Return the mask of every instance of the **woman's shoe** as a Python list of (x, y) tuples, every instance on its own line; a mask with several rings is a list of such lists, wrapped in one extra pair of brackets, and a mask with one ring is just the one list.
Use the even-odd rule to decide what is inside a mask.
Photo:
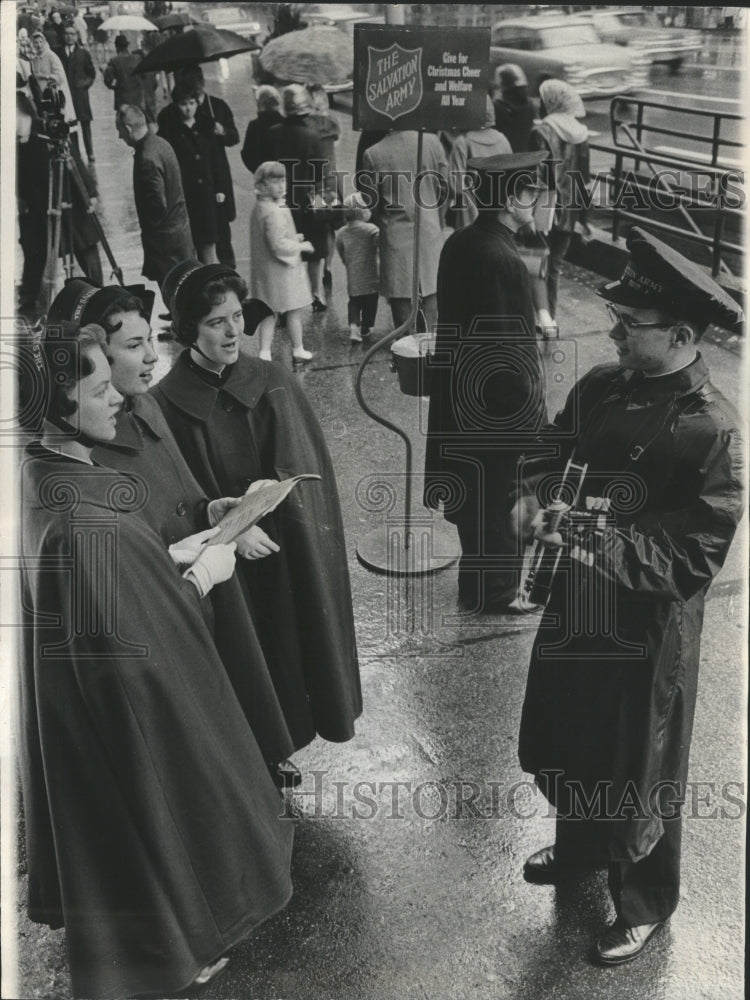
[(313, 296), (312, 306), (313, 312), (321, 312), (327, 310), (327, 304), (321, 301), (318, 296)]
[(215, 962), (206, 966), (196, 978), (192, 984), (196, 986), (202, 986), (216, 979), (227, 967), (230, 961), (229, 956), (224, 955)]
[(292, 358), (292, 362), (293, 370), (296, 371), (306, 366), (315, 356), (312, 352), (303, 349), (295, 353), (293, 351)]

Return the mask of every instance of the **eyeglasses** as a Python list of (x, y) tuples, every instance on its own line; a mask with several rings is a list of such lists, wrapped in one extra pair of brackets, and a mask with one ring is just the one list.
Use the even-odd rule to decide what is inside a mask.
[(654, 322), (641, 322), (636, 320), (629, 316), (625, 316), (611, 303), (607, 302), (606, 306), (611, 322), (622, 325), (627, 332), (645, 328), (650, 328), (667, 327), (671, 325), (668, 321), (662, 320)]

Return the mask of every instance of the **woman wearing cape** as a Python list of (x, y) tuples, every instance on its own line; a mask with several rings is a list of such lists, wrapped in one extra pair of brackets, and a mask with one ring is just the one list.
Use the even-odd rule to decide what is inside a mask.
[(31, 398), (44, 404), (46, 418), (40, 439), (26, 448), (22, 471), (22, 594), (25, 656), (19, 680), (17, 729), (24, 806), (30, 919), (65, 929), (74, 995), (95, 998), (171, 995), (223, 968), (225, 952), (288, 902), (292, 825), (281, 818), (281, 800), (225, 672), (205, 620), (206, 604), (199, 592), (233, 572), (233, 546), (213, 546), (182, 576), (161, 540), (138, 512), (145, 499), (131, 478), (91, 462), (93, 444), (113, 439), (120, 396), (112, 386), (101, 327), (65, 328), (33, 352)]

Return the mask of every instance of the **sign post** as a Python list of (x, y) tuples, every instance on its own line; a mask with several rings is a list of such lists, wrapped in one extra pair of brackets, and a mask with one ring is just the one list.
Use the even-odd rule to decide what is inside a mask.
[[(353, 126), (355, 130), (416, 131), (418, 135), (415, 179), (423, 172), (423, 134), (425, 130), (481, 128), (485, 121), (489, 79), (489, 29), (459, 28), (447, 35), (444, 29), (385, 25), (354, 25)], [(411, 522), (412, 445), (407, 432), (373, 410), (363, 398), (361, 383), (366, 366), (377, 352), (416, 329), (419, 306), (419, 261), (421, 212), (420, 199), (415, 198), (411, 314), (404, 323), (378, 341), (366, 352), (355, 377), (355, 394), (360, 406), (372, 419), (400, 435), (406, 449), (405, 502), (402, 536), (394, 542), (383, 530), (370, 533), (357, 543), (357, 555), (367, 567), (400, 575), (424, 574), (446, 567), (457, 559), (455, 535), (433, 529), (429, 545), (413, 545)], [(438, 537), (443, 556), (434, 552)]]

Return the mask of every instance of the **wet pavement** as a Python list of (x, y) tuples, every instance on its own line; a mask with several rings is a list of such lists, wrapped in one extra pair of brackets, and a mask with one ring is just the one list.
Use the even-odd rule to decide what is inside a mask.
[[(317, 357), (301, 378), (325, 430), (339, 482), (348, 543), (365, 706), (354, 741), (339, 745), (318, 741), (294, 757), (305, 778), (299, 792), (288, 797), (288, 810), (297, 817), (293, 874), (295, 893), (287, 908), (236, 949), (230, 969), (202, 996), (248, 1000), (484, 1000), (497, 997), (512, 1000), (738, 1000), (743, 994), (743, 908), (744, 806), (730, 803), (727, 782), (744, 783), (744, 536), (738, 539), (706, 605), (701, 678), (690, 770), (691, 781), (710, 783), (715, 793), (700, 785), (687, 805), (684, 828), (682, 901), (674, 917), (637, 963), (614, 971), (598, 968), (589, 960), (596, 937), (613, 915), (603, 872), (559, 888), (528, 885), (521, 876), (522, 859), (554, 838), (554, 821), (516, 762), (516, 738), (535, 619), (457, 616), (455, 567), (423, 578), (394, 578), (372, 573), (357, 561), (356, 545), (368, 532), (398, 527), (404, 492), (404, 452), (401, 440), (366, 417), (354, 398), (353, 383), (362, 350), (349, 348), (343, 269), (336, 260), (329, 311), (309, 318), (304, 339)], [(612, 358), (602, 303), (592, 293), (602, 279), (569, 266), (561, 282), (561, 343), (548, 353), (550, 411), (555, 411), (579, 373)], [(92, 94), (101, 215), (127, 282), (139, 280), (141, 252), (130, 181), (130, 151), (115, 138), (109, 95), (99, 79)], [(20, 996), (70, 997), (62, 934), (32, 925), (20, 914)], [(373, 406), (409, 431), (414, 445), (414, 515), (425, 519), (420, 503), (425, 401), (401, 395), (387, 358), (377, 356), (364, 377), (364, 393)], [(736, 402), (742, 386), (740, 355), (726, 337), (709, 337), (703, 351), (719, 387)], [(248, 60), (233, 60), (229, 84), (222, 89), (211, 66), (207, 90), (230, 99), (242, 136), (252, 109)], [(240, 269), (246, 275), (251, 179), (235, 149), (229, 151), (240, 213), (232, 231)], [(336, 112), (345, 130), (339, 148), (339, 166), (353, 165), (355, 141), (346, 112)], [(289, 343), (279, 330), (274, 358), (289, 365)], [(381, 299), (376, 331), (389, 330), (386, 306)], [(169, 367), (170, 344), (162, 344), (162, 374)]]

